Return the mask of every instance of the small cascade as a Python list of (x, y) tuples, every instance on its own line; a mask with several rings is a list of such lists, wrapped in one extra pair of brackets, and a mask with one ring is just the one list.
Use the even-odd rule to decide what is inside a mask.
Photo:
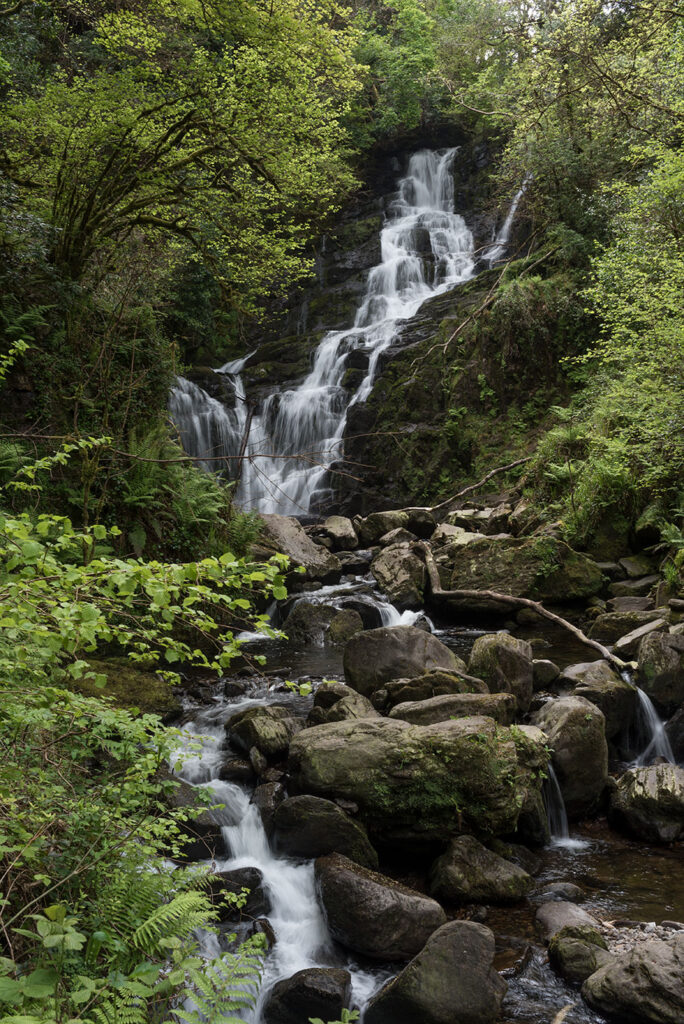
[(316, 591), (303, 593), (297, 601), (305, 601), (312, 604), (323, 604), (341, 609), (351, 604), (368, 606), (378, 616), (381, 626), (398, 626), (413, 625), (419, 620), (427, 624), (431, 632), (434, 630), (433, 622), (421, 611), (406, 610), (401, 611), (381, 596), (375, 589), (375, 582), (369, 577), (356, 577), (348, 582), (325, 586)]
[(184, 452), (197, 459), (199, 465), (208, 472), (218, 472), (230, 468), (230, 457), (238, 454), (242, 434), (239, 410), (229, 408), (209, 395), (204, 389), (183, 377), (178, 377), (170, 392), (168, 406), (170, 416), (177, 429)]
[(483, 261), (487, 262), (490, 268), (504, 257), (506, 253), (510, 239), (512, 227), (517, 211), (520, 202), (526, 190), (526, 182), (522, 187), (516, 192), (506, 217), (491, 246), (483, 253), (482, 257)]
[(660, 718), (652, 702), (646, 693), (640, 687), (635, 687), (638, 696), (636, 738), (635, 749), (640, 751), (635, 760), (634, 764), (639, 767), (651, 764), (658, 757), (675, 764), (675, 757), (665, 729), (665, 724)]
[(570, 838), (568, 818), (562, 793), (559, 782), (551, 762), (549, 760), (548, 769), (548, 778), (545, 783), (543, 792), (552, 847), (560, 847), (574, 851), (585, 849), (591, 844), (583, 840)]
[[(235, 784), (222, 781), (217, 777), (226, 751), (222, 749), (225, 738), (224, 722), (229, 715), (248, 707), (268, 703), (269, 696), (266, 690), (256, 690), (251, 696), (220, 704), (199, 714), (198, 719), (184, 727), (188, 747), (192, 752), (183, 756), (177, 773), (187, 781), (210, 788), (213, 797), (224, 809), (212, 812), (224, 823), (222, 829), (230, 854), (228, 858), (216, 861), (215, 870), (221, 872), (249, 866), (257, 868), (262, 874), (271, 905), (269, 919), (276, 936), (276, 944), (266, 959), (256, 1006), (253, 1012), (245, 1015), (245, 1021), (256, 1024), (262, 1020), (262, 1008), (272, 986), (276, 981), (306, 968), (339, 963), (316, 893), (313, 862), (301, 862), (278, 856), (272, 851), (257, 806), (251, 802), (249, 791)], [(352, 999), (363, 1006), (388, 975), (358, 969), (353, 961), (346, 965), (352, 974)], [(204, 956), (216, 956), (221, 949), (215, 935), (201, 935), (201, 948)]]
[[(454, 190), (451, 170), (456, 148), (438, 151), (422, 150), (411, 157), (406, 177), (399, 182), (399, 190), (389, 204), (388, 219), (380, 235), (382, 262), (369, 272), (366, 288), (351, 328), (326, 333), (316, 350), (311, 371), (297, 388), (270, 393), (251, 420), (245, 459), (236, 498), (244, 508), (286, 514), (304, 514), (330, 495), (326, 483), (329, 467), (342, 456), (342, 443), (349, 406), (367, 401), (373, 387), (381, 356), (396, 339), (400, 323), (414, 316), (425, 301), (472, 278), (475, 266), (473, 238), (462, 217), (454, 212)], [(199, 455), (197, 447), (223, 453), (212, 433), (208, 438), (183, 426), (188, 419), (175, 401), (171, 411), (191, 455)], [(368, 360), (365, 376), (352, 396), (342, 386), (349, 354), (362, 349)], [(236, 451), (236, 437), (243, 437), (246, 421), (236, 407), (235, 422), (228, 441), (231, 455)], [(238, 408), (245, 405), (236, 362), (221, 369), (234, 377)], [(192, 415), (200, 419), (199, 409), (193, 404)], [(183, 424), (176, 419), (176, 409), (182, 414)]]

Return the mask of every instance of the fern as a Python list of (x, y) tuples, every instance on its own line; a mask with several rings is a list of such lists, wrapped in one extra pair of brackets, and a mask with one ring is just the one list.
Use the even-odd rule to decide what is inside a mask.
[(184, 936), (205, 925), (211, 914), (211, 903), (207, 896), (194, 891), (177, 894), (169, 903), (157, 908), (133, 933), (131, 937), (132, 944), (138, 949), (149, 954), (158, 950), (162, 940), (176, 936)]
[(257, 935), (244, 942), (236, 954), (226, 954), (205, 963), (200, 968), (192, 966), (188, 969), (189, 1005), (176, 1009), (175, 1015), (184, 1024), (206, 1024), (210, 1022), (225, 1024), (244, 1024), (243, 1018), (236, 1015), (253, 1007), (260, 981), (265, 948), (263, 935)]

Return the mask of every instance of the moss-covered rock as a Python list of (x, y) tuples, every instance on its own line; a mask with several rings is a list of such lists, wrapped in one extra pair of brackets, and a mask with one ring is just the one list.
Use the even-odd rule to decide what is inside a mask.
[(398, 609), (418, 608), (422, 607), (426, 576), (425, 562), (415, 554), (408, 543), (396, 543), (384, 548), (371, 563), (371, 572), (380, 588)]
[(268, 759), (275, 759), (286, 754), (292, 736), (303, 727), (301, 720), (292, 717), (288, 709), (280, 706), (271, 705), (254, 707), (233, 715), (226, 724), (225, 729), (232, 743), (247, 754), (254, 747)]
[(464, 663), (433, 635), (411, 626), (380, 627), (359, 633), (350, 640), (345, 649), (343, 658), (345, 677), (348, 684), (365, 696), (369, 696), (385, 683), (397, 678), (414, 678), (434, 669), (456, 672), (466, 669)]
[(486, 694), (472, 693), (438, 695), (424, 700), (404, 702), (397, 705), (390, 710), (389, 717), (422, 725), (428, 725), (454, 718), (461, 718), (475, 716), (486, 716), (492, 718), (501, 725), (510, 725), (514, 722), (516, 713), (516, 701), (514, 695), (507, 693)]
[(479, 636), (473, 646), (468, 667), (469, 673), (473, 676), (484, 679), (491, 693), (510, 693), (515, 696), (519, 712), (524, 713), (528, 710), (533, 694), (533, 656), (531, 644), (504, 633)]
[(144, 714), (156, 714), (166, 721), (171, 720), (180, 714), (182, 707), (172, 685), (155, 672), (142, 670), (125, 659), (94, 659), (89, 663), (92, 670), (107, 677), (106, 685), (102, 690), (89, 680), (73, 680), (70, 685), (75, 690), (87, 696), (97, 697), (110, 696), (118, 706), (137, 710)]
[(684, 769), (671, 764), (659, 764), (630, 769), (622, 775), (615, 790), (611, 796), (609, 818), (614, 827), (650, 842), (669, 843), (684, 837)]
[(665, 714), (670, 714), (684, 703), (684, 635), (658, 633), (644, 637), (639, 645), (637, 683)]
[(276, 809), (274, 819), (274, 834), (277, 847), (288, 856), (311, 859), (333, 853), (341, 854), (358, 864), (370, 868), (378, 868), (378, 856), (369, 841), (365, 828), (359, 823), (353, 820), (339, 807), (331, 801), (310, 795), (301, 795), (286, 799)]
[(532, 878), (525, 871), (489, 850), (471, 836), (463, 836), (451, 841), (446, 852), (435, 861), (430, 872), (430, 892), (440, 901), (449, 903), (478, 902), (513, 902), (522, 898), (532, 887)]
[(485, 682), (468, 675), (463, 664), (464, 672), (435, 670), (412, 679), (399, 679), (390, 681), (374, 692), (372, 698), (374, 706), (382, 710), (387, 710), (401, 703), (422, 701), (446, 694), (487, 694), (488, 690)]
[(581, 697), (571, 696), (547, 702), (533, 717), (533, 721), (547, 736), (549, 745), (552, 749), (552, 760), (569, 818), (579, 818), (597, 809), (608, 779), (608, 751), (605, 730), (605, 720), (601, 711), (593, 704)]
[(548, 949), (549, 960), (564, 978), (574, 982), (582, 982), (600, 968), (613, 961), (604, 938), (595, 927), (577, 925), (569, 925), (562, 928), (551, 938)]

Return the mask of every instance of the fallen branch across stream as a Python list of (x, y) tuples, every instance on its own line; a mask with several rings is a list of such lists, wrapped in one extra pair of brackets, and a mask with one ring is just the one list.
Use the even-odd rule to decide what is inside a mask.
[(517, 610), (527, 608), (536, 612), (539, 616), (555, 623), (571, 634), (583, 644), (597, 651), (620, 672), (626, 668), (626, 663), (614, 655), (607, 647), (595, 640), (590, 639), (584, 632), (562, 617), (548, 610), (540, 603), (529, 599), (487, 590), (454, 589), (446, 590), (442, 588), (439, 572), (431, 550), (425, 542), (419, 542), (413, 548), (422, 555), (426, 565), (432, 598), (439, 602), (450, 603), (462, 602), (465, 606), (484, 601)]

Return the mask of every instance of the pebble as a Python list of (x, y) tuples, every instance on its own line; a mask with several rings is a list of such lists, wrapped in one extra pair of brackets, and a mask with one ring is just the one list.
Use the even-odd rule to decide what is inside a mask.
[(659, 925), (654, 922), (643, 922), (621, 921), (604, 921), (600, 923), (599, 929), (606, 941), (610, 952), (614, 954), (621, 954), (630, 952), (635, 946), (656, 938), (666, 941), (672, 937), (672, 931), (683, 929), (684, 924), (673, 921), (664, 921)]

